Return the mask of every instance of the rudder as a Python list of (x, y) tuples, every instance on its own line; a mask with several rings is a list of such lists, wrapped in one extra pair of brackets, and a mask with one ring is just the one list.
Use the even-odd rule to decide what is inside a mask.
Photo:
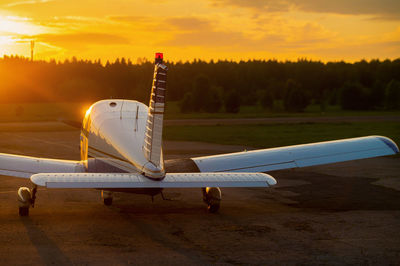
[(154, 71), (152, 88), (149, 106), (148, 116), (146, 126), (146, 130), (143, 149), (144, 150), (144, 154), (147, 160), (154, 164), (158, 169), (162, 170), (163, 166), (162, 157), (162, 142), (163, 120), (165, 107), (165, 103), (167, 72), (167, 66), (163, 62), (162, 53), (156, 53), (155, 67)]

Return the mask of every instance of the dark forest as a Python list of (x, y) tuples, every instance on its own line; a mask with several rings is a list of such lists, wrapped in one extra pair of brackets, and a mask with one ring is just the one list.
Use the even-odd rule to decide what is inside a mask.
[[(208, 62), (197, 60), (190, 62), (166, 62), (169, 67), (167, 101), (180, 101), (180, 112), (237, 112), (241, 105), (261, 105), (265, 108), (273, 109), (274, 103), (281, 102), (287, 111), (300, 112), (309, 104), (320, 104), (322, 109), (327, 105), (339, 105), (346, 110), (389, 110), (400, 109), (400, 59), (383, 61), (377, 60), (367, 61), (363, 60), (355, 63), (333, 62), (324, 63), (323, 62), (304, 60), (280, 62), (273, 60), (254, 60), (237, 62), (227, 61)], [(99, 61), (78, 60), (74, 58), (63, 62), (49, 61), (31, 61), (26, 58), (4, 56), (0, 61), (0, 94), (2, 103), (94, 101), (106, 98), (120, 98), (133, 99), (147, 103), (152, 79), (153, 63), (147, 61), (137, 64), (123, 58), (103, 64)]]

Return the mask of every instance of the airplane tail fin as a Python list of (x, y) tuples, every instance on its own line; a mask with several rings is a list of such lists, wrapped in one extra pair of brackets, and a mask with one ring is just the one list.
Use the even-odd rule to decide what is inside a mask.
[(154, 166), (161, 170), (163, 169), (163, 165), (161, 152), (163, 123), (165, 104), (166, 81), (167, 75), (167, 66), (163, 62), (163, 57), (162, 53), (156, 53), (155, 65), (154, 72), (152, 88), (148, 112), (148, 116), (146, 126), (146, 130), (143, 149), (146, 159), (150, 162), (154, 164)]

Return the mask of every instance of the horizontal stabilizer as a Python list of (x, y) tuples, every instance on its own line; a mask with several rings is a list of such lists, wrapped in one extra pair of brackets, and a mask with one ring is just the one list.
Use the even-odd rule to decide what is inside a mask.
[(293, 168), (298, 168), (319, 165), (362, 159), (395, 154), (400, 152), (397, 146), (391, 139), (381, 136), (369, 136), (364, 137), (338, 140), (307, 144), (249, 151), (218, 155), (193, 158), (192, 159), (196, 164), (201, 172), (263, 172)]
[(145, 177), (141, 174), (127, 173), (77, 173), (73, 174), (63, 173), (42, 173), (31, 176), (31, 181), (36, 184), (41, 186), (45, 186), (49, 188), (184, 188), (207, 187), (268, 187), (276, 184), (276, 180), (270, 175), (262, 173), (167, 173), (164, 179), (160, 181), (155, 181)]

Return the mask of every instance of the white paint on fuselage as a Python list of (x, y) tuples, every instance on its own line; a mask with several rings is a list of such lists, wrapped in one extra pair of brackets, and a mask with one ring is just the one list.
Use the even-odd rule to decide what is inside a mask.
[(161, 171), (155, 171), (151, 168), (151, 164), (145, 157), (143, 151), (143, 146), (146, 124), (148, 113), (148, 107), (144, 104), (136, 101), (128, 100), (119, 100), (111, 99), (97, 102), (92, 105), (86, 114), (82, 124), (81, 139), (81, 159), (86, 161), (89, 156), (105, 162), (126, 172), (143, 173), (147, 176), (153, 178), (162, 178), (165, 174), (163, 162)]

